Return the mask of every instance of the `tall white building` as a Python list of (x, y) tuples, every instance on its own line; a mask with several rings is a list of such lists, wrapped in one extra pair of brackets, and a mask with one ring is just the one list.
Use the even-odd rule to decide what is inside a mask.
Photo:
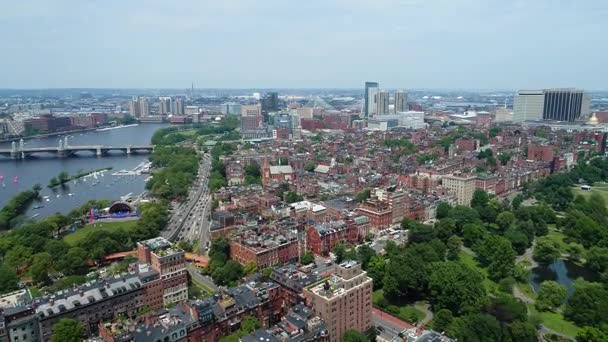
[(407, 93), (404, 91), (400, 90), (395, 92), (394, 103), (394, 111), (395, 113), (408, 111), (407, 110)]
[(159, 100), (160, 101), (159, 106), (159, 114), (166, 114), (170, 113), (171, 109), (171, 98), (169, 97), (160, 97)]
[(376, 95), (376, 104), (377, 108), (375, 114), (380, 115), (385, 115), (389, 114), (389, 92), (387, 91), (378, 91)]
[(367, 88), (367, 95), (368, 93), (367, 100), (367, 117), (372, 117), (378, 113), (377, 109), (377, 95), (379, 91), (378, 87), (371, 87)]
[(139, 113), (140, 117), (145, 117), (149, 116), (150, 112), (149, 111), (149, 105), (148, 101), (146, 97), (141, 96), (138, 100), (139, 109)]
[(513, 121), (517, 122), (542, 120), (544, 109), (545, 96), (543, 90), (520, 90), (514, 98), (514, 108)]

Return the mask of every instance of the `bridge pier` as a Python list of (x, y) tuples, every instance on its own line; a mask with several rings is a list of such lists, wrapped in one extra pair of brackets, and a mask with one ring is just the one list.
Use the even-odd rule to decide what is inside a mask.
[(101, 147), (96, 147), (96, 154), (97, 156), (101, 156), (102, 154), (102, 152)]
[(126, 151), (126, 152), (128, 155), (131, 154), (131, 146), (127, 146)]

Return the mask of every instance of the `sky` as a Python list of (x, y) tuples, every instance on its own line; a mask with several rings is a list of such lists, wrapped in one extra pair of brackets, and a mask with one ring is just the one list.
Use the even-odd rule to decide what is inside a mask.
[(553, 87), (575, 87), (591, 90), (608, 90), (608, 1), (600, 0), (163, 0), (0, 0), (0, 88), (188, 88), (192, 82), (199, 88), (362, 88), (365, 81), (378, 81), (381, 87), (411, 89), (523, 89)]

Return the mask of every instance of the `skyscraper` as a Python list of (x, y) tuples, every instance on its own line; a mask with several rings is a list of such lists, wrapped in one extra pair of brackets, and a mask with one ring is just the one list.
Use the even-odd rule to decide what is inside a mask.
[(269, 118), (269, 113), (279, 111), (279, 107), (278, 92), (268, 92), (262, 97), (261, 102), (261, 110), (263, 117), (264, 122), (268, 124)]
[(535, 120), (574, 121), (589, 114), (589, 98), (582, 90), (572, 89), (546, 89), (542, 90), (520, 90), (514, 99), (514, 110), (513, 121), (519, 122)]
[(172, 113), (176, 115), (184, 115), (184, 103), (183, 98), (176, 98), (173, 102), (173, 109)]
[(140, 117), (145, 117), (149, 116), (149, 104), (147, 98), (143, 96), (140, 96), (138, 100), (139, 108), (139, 113)]
[(162, 114), (167, 114), (171, 112), (171, 98), (169, 97), (160, 97), (159, 100), (160, 101), (159, 108), (159, 114), (164, 115)]
[(129, 102), (129, 112), (131, 116), (136, 117), (140, 117), (139, 104), (137, 97), (133, 97)]
[(389, 96), (390, 96), (388, 91), (378, 91), (376, 95), (376, 104), (377, 108), (375, 112), (376, 114), (380, 115), (384, 115), (389, 114)]
[(395, 113), (408, 111), (407, 110), (407, 93), (404, 91), (400, 90), (395, 92), (395, 96), (394, 99), (395, 101), (394, 105), (394, 109)]
[(541, 120), (543, 118), (544, 100), (544, 94), (542, 90), (520, 90), (514, 98), (514, 108), (513, 121), (517, 122)]
[[(577, 120), (582, 114), (587, 115), (589, 111), (589, 102), (583, 99), (586, 97), (582, 90), (572, 89), (546, 89), (544, 92), (544, 105), (543, 118), (544, 120), (567, 121), (571, 122)], [(584, 106), (588, 106), (585, 109)]]
[(375, 99), (375, 95), (378, 91), (379, 84), (376, 82), (365, 82), (364, 106), (364, 112), (363, 114), (366, 119), (371, 116), (376, 109)]

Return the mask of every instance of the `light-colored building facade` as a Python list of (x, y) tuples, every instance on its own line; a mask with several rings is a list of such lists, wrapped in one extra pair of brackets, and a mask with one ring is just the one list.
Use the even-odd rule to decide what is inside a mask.
[(171, 98), (169, 97), (160, 97), (159, 100), (159, 113), (160, 115), (167, 114), (171, 112)]
[(146, 117), (150, 115), (148, 99), (145, 97), (141, 96), (138, 100), (139, 110), (139, 116), (142, 117)]
[(442, 178), (442, 183), (443, 187), (447, 189), (450, 193), (456, 197), (458, 205), (470, 206), (474, 191), (475, 191), (476, 180), (475, 176), (447, 175)]
[(388, 91), (378, 91), (376, 95), (376, 107), (377, 105), (376, 114), (379, 115), (384, 115), (389, 114), (389, 96), (390, 96)]
[(139, 261), (151, 265), (151, 269), (159, 273), (163, 290), (163, 304), (167, 305), (184, 301), (188, 299), (188, 292), (187, 269), (184, 251), (175, 247), (167, 240), (160, 237), (144, 241), (137, 242), (137, 251)]
[(514, 99), (514, 106), (513, 121), (517, 122), (542, 120), (543, 116), (545, 96), (543, 90), (520, 90)]
[(394, 112), (396, 113), (400, 112), (404, 112), (408, 110), (407, 103), (407, 93), (404, 91), (399, 90), (395, 92), (394, 101)]
[(347, 261), (337, 265), (335, 274), (319, 284), (304, 289), (303, 295), (316, 314), (325, 320), (328, 328), (330, 342), (340, 342), (346, 330), (353, 329), (363, 333), (371, 327), (372, 294), (373, 280), (361, 269), (361, 265), (354, 261)]
[(365, 82), (364, 102), (363, 113), (364, 117), (367, 118), (374, 115), (376, 108), (376, 104), (375, 99), (379, 84), (376, 82)]

